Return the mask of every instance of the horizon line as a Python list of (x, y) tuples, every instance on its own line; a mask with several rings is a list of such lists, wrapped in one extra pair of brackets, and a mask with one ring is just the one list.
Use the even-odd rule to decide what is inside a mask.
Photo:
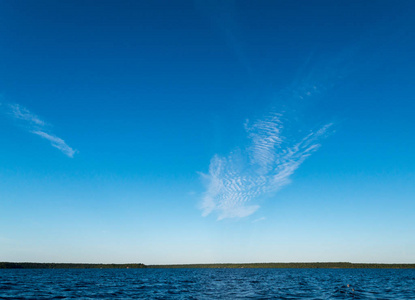
[(269, 262), (235, 263), (195, 263), (173, 264), (147, 264), (134, 262), (126, 263), (73, 263), (39, 262), (0, 262), (0, 269), (21, 268), (28, 268), (32, 267), (37, 268), (52, 268), (50, 267), (62, 268), (65, 266), (82, 268), (82, 266), (89, 267), (111, 267), (115, 268), (119, 267), (134, 268), (187, 268), (231, 268), (236, 267), (241, 268), (245, 267), (252, 268), (259, 268), (263, 267), (270, 268), (281, 268), (285, 267), (290, 268), (305, 268), (309, 267), (334, 268), (348, 268), (352, 267), (357, 268), (361, 267), (370, 268), (375, 268), (393, 266), (401, 268), (415, 268), (415, 263), (370, 263), (366, 262), (364, 263), (342, 262), (341, 261), (335, 262)]

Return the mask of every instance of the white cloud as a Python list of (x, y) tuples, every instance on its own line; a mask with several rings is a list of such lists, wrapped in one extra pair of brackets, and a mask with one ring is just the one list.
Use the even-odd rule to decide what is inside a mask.
[(318, 139), (326, 133), (331, 124), (326, 125), (316, 131), (312, 131), (304, 137), (295, 142), (287, 140), (283, 135), (284, 126), (281, 120), (282, 115), (273, 113), (266, 117), (257, 121), (251, 125), (247, 121), (245, 126), (250, 142), (244, 151), (239, 150), (232, 152), (226, 157), (215, 156), (211, 161), (208, 174), (201, 174), (206, 184), (206, 191), (202, 200), (201, 208), (203, 217), (216, 211), (219, 219), (239, 217), (240, 218), (252, 215), (260, 206), (252, 203), (252, 201), (264, 195), (278, 191), (282, 187), (290, 182), (290, 177), (298, 168), (306, 158), (319, 148)]
[(73, 149), (66, 144), (65, 141), (60, 138), (42, 131), (33, 131), (31, 132), (42, 137), (50, 141), (52, 146), (58, 149), (63, 152), (67, 156), (72, 158), (73, 156), (76, 152), (77, 151)]
[(252, 223), (256, 223), (261, 221), (265, 221), (266, 219), (266, 217), (263, 217), (256, 219), (253, 221), (252, 222)]
[(77, 151), (75, 150), (65, 143), (65, 141), (47, 130), (48, 124), (37, 116), (24, 107), (18, 104), (6, 104), (6, 113), (16, 120), (21, 121), (23, 126), (30, 132), (43, 138), (50, 141), (51, 145), (56, 148), (60, 150), (65, 155), (72, 158)]
[(17, 104), (10, 104), (9, 106), (11, 110), (11, 112), (16, 119), (19, 119), (27, 121), (33, 125), (44, 126), (46, 125), (45, 122), (35, 115), (33, 114), (25, 108)]
[[(306, 159), (320, 147), (318, 140), (325, 136), (332, 124), (327, 124), (315, 130), (304, 131), (300, 124), (303, 110), (316, 97), (322, 96), (327, 90), (332, 88), (346, 75), (350, 73), (350, 69), (347, 63), (348, 53), (341, 53), (336, 57), (326, 60), (314, 66), (309, 59), (291, 85), (277, 94), (279, 100), (276, 106), (282, 105), (281, 113), (276, 113), (280, 110), (273, 110), (267, 115), (253, 122), (245, 121), (245, 129), (247, 133), (248, 143), (243, 149), (232, 152), (227, 156), (215, 156), (211, 159), (208, 173), (202, 175), (206, 188), (201, 204), (202, 215), (206, 216), (213, 213), (217, 214), (219, 219), (235, 217), (245, 217), (254, 213), (260, 206), (254, 202), (266, 195), (274, 193), (284, 186), (290, 183), (290, 178)], [(300, 136), (299, 132), (307, 132)]]

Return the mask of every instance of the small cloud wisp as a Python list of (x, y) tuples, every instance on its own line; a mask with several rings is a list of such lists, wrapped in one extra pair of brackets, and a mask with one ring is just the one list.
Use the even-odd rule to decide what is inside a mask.
[(49, 141), (53, 147), (59, 149), (62, 153), (71, 158), (78, 152), (72, 148), (62, 139), (47, 131), (47, 123), (42, 120), (37, 116), (24, 107), (18, 104), (13, 104), (6, 104), (5, 106), (7, 109), (7, 114), (11, 116), (16, 120), (23, 121), (23, 125), (26, 127), (28, 131), (45, 139)]
[(40, 136), (50, 141), (52, 146), (58, 149), (67, 156), (72, 158), (73, 156), (76, 152), (77, 151), (73, 149), (66, 144), (65, 141), (58, 137), (47, 133), (42, 131), (32, 131), (32, 133)]

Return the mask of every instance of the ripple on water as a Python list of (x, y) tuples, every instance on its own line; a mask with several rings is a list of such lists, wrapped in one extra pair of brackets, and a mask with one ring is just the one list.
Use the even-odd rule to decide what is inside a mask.
[(401, 270), (381, 269), (377, 270), (359, 269), (153, 269), (83, 270), (62, 269), (58, 270), (0, 270), (0, 299), (64, 299), (68, 298), (101, 299), (126, 299), (131, 298), (146, 299), (290, 299), (415, 299), (415, 270)]

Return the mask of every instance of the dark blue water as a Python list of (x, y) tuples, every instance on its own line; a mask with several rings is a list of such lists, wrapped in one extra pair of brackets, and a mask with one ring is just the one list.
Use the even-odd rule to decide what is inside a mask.
[(415, 299), (415, 270), (371, 269), (80, 269), (37, 269), (35, 270), (0, 270), (0, 299), (102, 299), (250, 299)]

